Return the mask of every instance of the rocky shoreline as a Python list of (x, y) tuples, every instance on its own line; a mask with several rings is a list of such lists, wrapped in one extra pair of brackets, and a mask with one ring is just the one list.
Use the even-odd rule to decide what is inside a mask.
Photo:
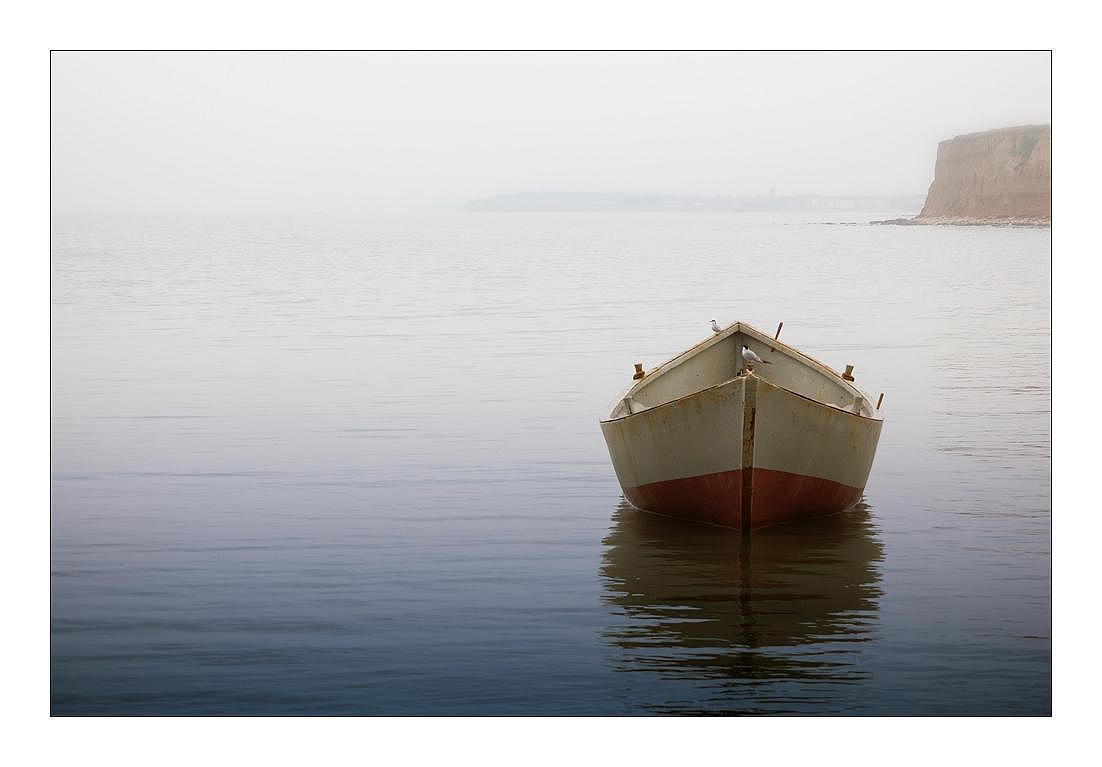
[(988, 217), (984, 218), (968, 217), (920, 217), (902, 218), (870, 221), (871, 225), (932, 226), (992, 226), (1042, 228), (1051, 226), (1051, 218), (1029, 217)]

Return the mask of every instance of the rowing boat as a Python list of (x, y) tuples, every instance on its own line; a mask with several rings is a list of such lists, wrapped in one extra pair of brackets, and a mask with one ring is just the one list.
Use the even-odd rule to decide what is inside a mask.
[[(842, 375), (784, 343), (740, 322), (728, 327), (647, 373), (637, 364), (635, 381), (617, 400), (608, 416), (600, 424), (624, 497), (638, 509), (746, 530), (845, 510), (860, 501), (870, 473), (883, 422), (878, 409), (854, 383), (850, 365)], [(754, 364), (742, 356), (744, 346), (762, 360)]]

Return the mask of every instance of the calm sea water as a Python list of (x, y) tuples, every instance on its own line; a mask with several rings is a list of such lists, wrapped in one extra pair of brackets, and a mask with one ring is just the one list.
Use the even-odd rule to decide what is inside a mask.
[[(55, 218), (52, 269), (52, 707), (54, 714), (601, 714), (710, 713), (877, 714), (1049, 714), (1051, 707), (1050, 233), (1046, 230), (825, 225), (838, 214), (455, 214), (378, 217)], [(640, 361), (650, 367), (709, 335), (713, 316), (722, 324), (742, 319), (770, 333), (784, 320), (783, 339), (836, 368), (852, 362), (859, 386), (885, 398), (886, 423), (863, 506), (830, 518), (761, 531), (752, 536), (638, 513), (622, 500), (597, 423)]]

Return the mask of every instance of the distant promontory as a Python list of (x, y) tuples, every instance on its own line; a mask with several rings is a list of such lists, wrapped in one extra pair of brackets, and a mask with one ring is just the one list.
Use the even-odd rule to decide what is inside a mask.
[(897, 219), (878, 223), (913, 224), (1000, 225), (1044, 226), (1051, 224), (1051, 127), (1046, 124), (1013, 127), (963, 135), (939, 143), (933, 180), (921, 213), (913, 219)]
[(922, 201), (921, 195), (861, 195), (841, 196), (808, 194), (800, 195), (737, 196), (659, 193), (608, 193), (539, 191), (535, 192), (507, 193), (470, 201), (463, 208), (468, 211), (505, 212), (620, 212), (624, 211), (665, 212), (723, 211), (734, 212), (775, 211), (831, 211), (864, 210), (883, 212), (917, 210)]

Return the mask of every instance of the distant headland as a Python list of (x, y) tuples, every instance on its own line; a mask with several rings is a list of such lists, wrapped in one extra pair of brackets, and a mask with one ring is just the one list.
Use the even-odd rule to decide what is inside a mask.
[(939, 143), (933, 180), (921, 212), (914, 218), (872, 222), (880, 224), (920, 225), (924, 224), (1046, 226), (1051, 224), (1051, 125), (1031, 125), (999, 129), (959, 136)]
[(463, 209), (468, 211), (507, 212), (609, 212), (632, 211), (658, 212), (665, 211), (679, 212), (712, 211), (744, 212), (763, 211), (844, 211), (848, 210), (893, 211), (917, 210), (922, 203), (922, 195), (874, 195), (854, 196), (802, 195), (735, 196), (661, 193), (649, 194), (538, 191), (501, 194), (468, 202)]

